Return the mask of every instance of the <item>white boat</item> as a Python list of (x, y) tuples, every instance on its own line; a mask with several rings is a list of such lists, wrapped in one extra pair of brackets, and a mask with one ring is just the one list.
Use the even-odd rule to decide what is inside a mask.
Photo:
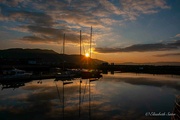
[(5, 70), (2, 78), (2, 80), (10, 80), (17, 79), (15, 80), (24, 79), (31, 78), (29, 77), (33, 74), (29, 72), (27, 72), (24, 70), (22, 70), (14, 68), (14, 69), (6, 71)]

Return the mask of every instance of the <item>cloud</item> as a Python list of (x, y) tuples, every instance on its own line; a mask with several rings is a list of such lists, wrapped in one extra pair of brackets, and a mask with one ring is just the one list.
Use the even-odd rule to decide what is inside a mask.
[[(33, 42), (40, 42), (44, 43), (58, 42), (62, 40), (62, 37), (65, 32), (66, 34), (66, 41), (69, 42), (74, 43), (78, 43), (79, 41), (79, 29), (82, 27), (80, 26), (87, 27), (93, 26), (94, 28), (99, 27), (97, 28), (102, 28), (101, 21), (92, 15), (87, 12), (84, 12), (82, 9), (86, 8), (87, 9), (88, 4), (90, 7), (94, 6), (94, 3), (86, 2), (82, 2), (84, 3), (80, 7), (76, 6), (81, 4), (76, 4), (79, 2), (73, 4), (73, 1), (68, 1), (73, 5), (69, 6), (65, 3), (58, 1), (54, 0), (52, 1), (45, 1), (42, 3), (37, 1), (32, 3), (28, 2), (26, 3), (32, 4), (31, 8), (29, 8), (27, 4), (27, 9), (22, 8), (24, 7), (19, 7), (18, 4), (17, 4), (13, 4), (17, 6), (12, 7), (8, 4), (12, 4), (11, 0), (10, 2), (2, 2), (5, 4), (0, 5), (1, 9), (0, 20), (5, 21), (10, 21), (22, 23), (19, 26), (11, 27), (7, 29), (22, 32), (30, 33), (32, 35), (24, 36), (19, 40), (21, 40)], [(83, 42), (87, 42), (89, 38), (85, 30), (82, 36), (83, 40)], [(23, 2), (21, 2), (22, 5), (26, 4)], [(21, 1), (16, 1), (16, 3), (18, 3)], [(73, 8), (70, 11), (69, 8)], [(69, 28), (70, 25), (75, 25), (70, 27)], [(80, 11), (79, 8), (81, 8), (81, 9)]]
[(43, 12), (33, 11), (28, 10), (20, 8), (10, 7), (6, 5), (2, 5), (1, 7), (0, 5), (1, 9), (1, 12), (2, 10), (0, 17), (1, 17), (0, 20), (10, 21), (17, 22), (21, 22), (23, 24), (32, 24), (40, 26), (51, 26), (55, 23), (50, 15), (47, 14)]
[(53, 40), (49, 37), (43, 36), (44, 37), (32, 36), (25, 36), (20, 40), (28, 41), (34, 43), (44, 43), (42, 42), (46, 43), (51, 41), (54, 41), (54, 38)]
[[(97, 6), (95, 2), (93, 1), (89, 2), (85, 1), (73, 0), (75, 1), (66, 1), (70, 4), (68, 4), (65, 2), (53, 0), (53, 2), (51, 1), (46, 1), (45, 3), (39, 4), (39, 2), (34, 3), (34, 6), (36, 6), (36, 9), (42, 9), (44, 12), (52, 17), (55, 22), (56, 20), (58, 24), (64, 23), (71, 24), (76, 24), (80, 26), (84, 26), (88, 27), (92, 26), (97, 27), (102, 27), (101, 22), (95, 17), (97, 16), (92, 15), (92, 9)], [(48, 7), (51, 6), (53, 7)]]
[[(79, 36), (77, 32), (81, 29), (86, 29), (92, 26), (95, 28), (97, 33), (106, 34), (107, 32), (107, 28), (110, 28), (111, 25), (122, 25), (123, 21), (130, 20), (136, 20), (139, 15), (144, 14), (148, 14), (157, 13), (161, 9), (166, 9), (170, 8), (164, 0), (143, 0), (145, 1), (139, 0), (134, 1), (132, 0), (123, 0), (117, 1), (95, 0), (88, 1), (80, 0), (64, 0), (66, 1), (53, 0), (49, 1), (49, 0), (38, 1), (30, 0), (1, 0), (0, 9), (0, 21), (4, 21), (14, 23), (13, 28), (10, 23), (7, 29), (21, 32), (25, 32), (30, 35), (25, 36), (21, 36), (21, 40), (33, 42), (43, 42), (41, 43), (47, 42), (51, 43), (52, 42), (59, 42), (64, 34), (62, 33), (67, 33), (67, 42), (76, 43), (78, 42)], [(90, 32), (86, 30), (84, 32), (85, 35), (83, 36), (86, 42), (89, 39), (87, 35)], [(111, 28), (108, 32), (112, 32)]]
[(72, 12), (68, 12), (68, 14), (63, 14), (59, 16), (55, 16), (58, 17), (62, 20), (68, 23), (81, 25), (84, 26), (88, 27), (92, 26), (97, 27), (102, 27), (101, 22), (97, 19), (94, 17), (90, 15), (86, 15), (80, 12), (75, 12), (76, 11)]
[(48, 27), (36, 26), (27, 26), (27, 29), (32, 32), (37, 33), (50, 35), (54, 36), (60, 34), (64, 33), (63, 32), (63, 30), (52, 28)]
[[(53, 42), (57, 43), (61, 42), (62, 43), (64, 33), (65, 35), (66, 42), (74, 43), (78, 44), (79, 42), (79, 32), (75, 32), (62, 29), (61, 31), (61, 29), (57, 29), (48, 27), (34, 26), (26, 26), (27, 30), (33, 33), (35, 35), (29, 36), (25, 36), (20, 40), (27, 41), (34, 43), (48, 43)], [(87, 41), (89, 37), (90, 36), (84, 35), (82, 35), (82, 38), (84, 43), (89, 42)]]
[(179, 38), (180, 36), (180, 34), (178, 34), (174, 37), (177, 38)]
[(96, 52), (103, 53), (109, 53), (124, 52), (144, 52), (159, 51), (165, 51), (170, 50), (179, 49), (180, 45), (180, 40), (175, 41), (170, 43), (162, 43), (146, 44), (138, 44), (132, 45), (128, 47), (122, 48), (100, 48), (100, 47), (95, 49)]
[[(114, 14), (117, 15), (122, 15), (129, 19), (130, 20), (134, 20), (141, 14), (146, 14), (155, 13), (159, 11), (159, 9), (166, 9), (171, 7), (167, 6), (165, 1), (163, 0), (143, 0), (145, 1), (139, 0), (134, 1), (132, 0), (120, 0), (119, 3), (114, 3), (109, 1), (101, 0), (100, 1), (94, 0), (90, 1), (76, 0), (61, 1), (55, 0), (48, 1), (46, 0), (42, 2), (43, 1), (36, 1), (26, 0), (28, 1), (16, 0), (4, 1), (2, 0), (3, 5), (1, 5), (2, 12), (3, 11), (8, 13), (3, 15), (3, 17), (5, 17), (9, 19), (9, 20), (14, 18), (15, 20), (21, 19), (26, 20), (27, 18), (32, 20), (37, 23), (40, 24), (40, 23), (44, 25), (52, 24), (54, 22), (59, 22), (60, 20), (69, 23), (73, 23), (78, 24), (84, 26), (89, 26), (93, 25), (95, 27), (102, 27), (102, 21), (98, 21), (100, 19), (96, 17), (105, 18), (107, 18)], [(114, 20), (112, 17), (110, 19)], [(39, 11), (38, 15), (37, 11)], [(9, 14), (9, 16), (7, 16), (7, 14)]]
[(99, 0), (100, 3), (104, 8), (105, 9), (110, 12), (118, 15), (122, 14), (121, 10), (115, 6), (115, 5), (108, 1), (104, 0)]
[(153, 55), (157, 57), (162, 57), (175, 56), (180, 56), (180, 53), (169, 53), (167, 54), (163, 54)]
[(136, 20), (139, 15), (142, 14), (151, 14), (156, 13), (161, 9), (168, 9), (171, 7), (169, 6), (168, 6), (164, 0), (120, 0), (121, 6), (124, 13), (124, 17), (125, 17), (130, 20)]
[(115, 20), (108, 18), (103, 18), (99, 20), (106, 25), (119, 24), (122, 22), (119, 20)]
[(8, 4), (10, 6), (14, 7), (18, 5), (20, 3), (24, 1), (25, 0), (0, 0), (1, 3)]

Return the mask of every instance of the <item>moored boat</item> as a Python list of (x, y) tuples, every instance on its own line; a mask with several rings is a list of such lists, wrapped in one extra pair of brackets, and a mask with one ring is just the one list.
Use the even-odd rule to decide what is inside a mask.
[(32, 73), (28, 72), (27, 72), (24, 70), (22, 70), (14, 68), (14, 69), (6, 71), (4, 71), (4, 73), (0, 79), (1, 81), (5, 81), (20, 80), (24, 80), (29, 79), (32, 75)]
[(91, 70), (87, 71), (82, 71), (81, 74), (81, 78), (83, 79), (96, 78), (101, 78), (102, 77), (101, 72), (94, 70)]
[(55, 76), (56, 80), (72, 80), (74, 78), (75, 74), (74, 74), (70, 71), (63, 71), (58, 73), (57, 72), (56, 78)]

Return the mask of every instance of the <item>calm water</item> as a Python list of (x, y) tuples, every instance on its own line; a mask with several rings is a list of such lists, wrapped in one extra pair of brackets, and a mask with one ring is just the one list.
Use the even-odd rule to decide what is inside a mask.
[(89, 84), (89, 80), (82, 80), (81, 85), (79, 79), (75, 80), (70, 84), (63, 85), (62, 81), (54, 81), (54, 79), (50, 79), (39, 81), (37, 80), (22, 84), (20, 87), (14, 86), (14, 88), (4, 88), (1, 84), (0, 97), (0, 120), (50, 120), (72, 119), (99, 120), (128, 120), (153, 119), (171, 119), (167, 116), (160, 117), (154, 116), (149, 116), (148, 113), (165, 113), (172, 112), (174, 105), (175, 95), (180, 95), (180, 76), (156, 75), (141, 74), (127, 73), (116, 73), (113, 75), (103, 75), (103, 78), (99, 79), (98, 81), (94, 81)]

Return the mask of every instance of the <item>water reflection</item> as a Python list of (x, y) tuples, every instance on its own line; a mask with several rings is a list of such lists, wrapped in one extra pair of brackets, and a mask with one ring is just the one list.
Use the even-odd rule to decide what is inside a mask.
[(13, 83), (6, 83), (2, 84), (2, 89), (0, 90), (11, 88), (15, 89), (21, 87), (21, 86), (25, 86), (25, 83), (23, 82), (17, 82)]
[(110, 77), (111, 81), (116, 82), (123, 82), (135, 85), (142, 85), (151, 86), (162, 87), (164, 86), (172, 88), (179, 90), (180, 90), (180, 76), (171, 76), (165, 75), (167, 76), (157, 75), (156, 76), (149, 74), (135, 74), (126, 73), (122, 74), (118, 74), (109, 76), (107, 76), (108, 80)]
[[(113, 75), (104, 75), (102, 79), (96, 81), (95, 79), (91, 81), (87, 79), (83, 80), (78, 79), (74, 80), (72, 84), (65, 84), (61, 81), (54, 81), (54, 79), (50, 79), (39, 81), (38, 80), (25, 83), (19, 86), (15, 89), (10, 87), (0, 91), (0, 119), (3, 120), (9, 119), (10, 120), (19, 119), (19, 120), (23, 119), (30, 120), (43, 119), (41, 120), (52, 119), (54, 120), (59, 119), (88, 119), (96, 120), (125, 119), (139, 119), (170, 119), (170, 117), (157, 117), (145, 116), (145, 112), (170, 112), (173, 110), (175, 95), (180, 93), (180, 82), (178, 76), (156, 76), (144, 74), (142, 75), (120, 73), (116, 73)], [(1, 85), (1, 89), (5, 86)]]

